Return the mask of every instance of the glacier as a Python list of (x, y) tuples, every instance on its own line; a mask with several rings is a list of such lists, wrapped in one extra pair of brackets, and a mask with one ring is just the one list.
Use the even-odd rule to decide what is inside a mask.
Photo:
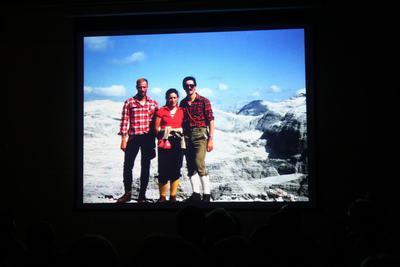
[[(265, 114), (252, 115), (250, 111), (244, 114), (228, 112), (214, 109), (215, 122), (214, 149), (206, 155), (206, 164), (210, 174), (212, 201), (244, 202), (253, 201), (308, 201), (307, 186), (303, 185), (307, 178), (307, 174), (296, 171), (283, 174), (280, 170), (280, 166), (285, 163), (278, 159), (270, 159), (266, 147), (267, 139), (262, 139), (264, 129), (260, 125)], [(120, 149), (119, 123), (123, 103), (109, 100), (93, 100), (84, 102), (84, 115), (83, 122), (84, 126), (83, 141), (83, 203), (111, 203), (123, 193), (123, 162), (124, 154)], [(305, 109), (305, 95), (301, 95), (278, 103), (264, 101), (260, 102), (269, 110), (279, 115), (273, 125), (279, 125), (279, 120), (289, 113), (296, 113), (304, 117)], [(155, 201), (159, 196), (157, 181), (155, 177), (157, 173), (157, 159), (153, 159), (151, 164), (149, 185), (145, 196), (151, 201)], [(177, 198), (178, 202), (184, 200), (192, 193), (184, 161)], [(139, 186), (140, 164), (140, 151), (135, 161), (133, 173), (133, 195), (137, 194)], [(252, 109), (251, 105), (246, 107)]]

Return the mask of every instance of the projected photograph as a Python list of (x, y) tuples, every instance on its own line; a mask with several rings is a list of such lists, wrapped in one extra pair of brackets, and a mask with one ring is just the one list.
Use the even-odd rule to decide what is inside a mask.
[[(121, 149), (120, 125), (125, 101), (137, 95), (136, 80), (143, 77), (148, 80), (147, 96), (158, 103), (158, 109), (166, 105), (166, 91), (174, 87), (179, 93), (178, 105), (188, 95), (181, 83), (188, 75), (196, 78), (196, 94), (209, 100), (214, 118), (213, 150), (206, 153), (205, 162), (209, 180), (210, 202), (250, 203), (261, 202), (309, 202), (309, 162), (307, 132), (307, 108), (305, 28), (281, 29), (157, 34), (93, 36), (83, 36), (83, 166), (82, 197), (83, 203), (115, 203), (125, 192), (123, 179), (124, 163), (124, 153)], [(145, 193), (146, 203), (155, 203), (160, 197), (157, 139), (156, 142), (156, 155), (151, 161), (148, 185)], [(187, 171), (186, 156), (183, 160), (176, 196), (176, 202), (184, 202), (193, 194), (193, 188)], [(137, 203), (140, 185), (141, 155), (140, 150), (134, 163), (130, 203)], [(170, 192), (169, 186), (166, 194), (168, 199)]]

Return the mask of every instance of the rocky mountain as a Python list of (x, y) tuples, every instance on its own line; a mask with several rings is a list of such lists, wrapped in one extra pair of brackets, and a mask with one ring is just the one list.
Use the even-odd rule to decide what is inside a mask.
[[(308, 201), (308, 189), (306, 161), (306, 143), (307, 138), (305, 96), (301, 94), (282, 102), (254, 101), (243, 107), (238, 114), (218, 110), (214, 110), (216, 130), (214, 139), (215, 149), (206, 155), (206, 163), (210, 173), (210, 177), (213, 201)], [(123, 153), (119, 148), (120, 138), (117, 134), (119, 129), (119, 119), (123, 103), (104, 100), (84, 102), (84, 202), (92, 203), (103, 202), (113, 202), (123, 192), (122, 175)], [(147, 197), (154, 200), (158, 198), (157, 171), (157, 159), (151, 162), (150, 179)], [(191, 194), (190, 182), (187, 176), (184, 161), (178, 196), (178, 200), (183, 200)], [(137, 191), (139, 187), (140, 163), (140, 152), (135, 162), (133, 192)]]
[(253, 122), (255, 125), (255, 129), (259, 130), (263, 132), (261, 139), (267, 140), (266, 145), (266, 149), (269, 154), (269, 158), (287, 159), (296, 162), (306, 159), (307, 145), (307, 127), (306, 104), (306, 97), (304, 92), (303, 92), (291, 98), (281, 102), (276, 103), (272, 102), (257, 100), (259, 101), (253, 101), (242, 108), (239, 112), (239, 114), (244, 114), (257, 113), (254, 111), (259, 111), (264, 110), (261, 117)]
[(266, 106), (264, 103), (264, 101), (260, 100), (255, 100), (247, 104), (241, 108), (237, 114), (246, 115), (256, 116), (259, 115), (266, 113), (268, 110), (267, 104)]

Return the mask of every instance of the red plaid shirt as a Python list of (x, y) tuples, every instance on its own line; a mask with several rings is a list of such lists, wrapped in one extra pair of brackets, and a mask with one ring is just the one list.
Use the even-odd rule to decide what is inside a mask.
[(180, 103), (180, 107), (183, 109), (184, 113), (184, 125), (183, 123), (184, 128), (190, 128), (207, 127), (210, 121), (214, 120), (213, 112), (212, 110), (210, 101), (206, 98), (196, 94), (196, 97), (193, 102), (189, 106), (189, 98), (187, 97), (183, 99)]
[(158, 110), (158, 103), (147, 96), (147, 101), (142, 106), (136, 96), (124, 101), (124, 105), (122, 111), (122, 115), (121, 119), (119, 135), (139, 135), (149, 133), (151, 129), (151, 124), (156, 111)]

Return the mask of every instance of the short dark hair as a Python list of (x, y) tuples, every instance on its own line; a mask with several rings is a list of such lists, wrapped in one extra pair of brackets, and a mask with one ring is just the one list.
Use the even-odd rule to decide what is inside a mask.
[(188, 76), (184, 78), (182, 84), (183, 88), (185, 88), (185, 85), (188, 80), (192, 80), (194, 81), (194, 85), (197, 86), (197, 84), (196, 79), (192, 76)]
[(179, 99), (179, 94), (177, 90), (175, 88), (171, 88), (167, 90), (165, 94), (165, 96), (166, 100), (171, 93), (175, 93)]
[(179, 94), (177, 90), (175, 88), (171, 88), (167, 90), (165, 94), (166, 102), (165, 106), (166, 105), (168, 104), (168, 97), (171, 93), (175, 93), (179, 99)]

